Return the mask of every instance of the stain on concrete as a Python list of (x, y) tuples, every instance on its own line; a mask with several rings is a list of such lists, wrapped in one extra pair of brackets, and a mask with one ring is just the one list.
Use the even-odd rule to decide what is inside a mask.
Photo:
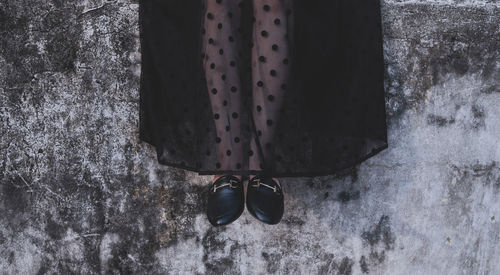
[[(207, 274), (237, 274), (241, 273), (236, 261), (236, 257), (241, 251), (245, 249), (245, 245), (238, 244), (232, 241), (227, 241), (221, 238), (225, 229), (224, 227), (210, 227), (201, 241), (204, 253), (202, 260)], [(258, 257), (258, 255), (252, 255), (252, 257)], [(228, 250), (225, 249), (229, 246)]]
[(57, 240), (61, 239), (66, 230), (66, 228), (52, 219), (50, 218), (49, 217), (45, 228), (46, 231), (52, 239)]
[(341, 261), (338, 270), (338, 274), (344, 275), (348, 275), (352, 274), (352, 267), (354, 263), (355, 262), (351, 259), (347, 257), (343, 257)]
[[(385, 48), (388, 80), (386, 82), (389, 117), (395, 117), (402, 114), (402, 110), (419, 107), (426, 99), (426, 93), (431, 87), (442, 84), (450, 78), (473, 74), (480, 74), (483, 79), (490, 79), (498, 76), (498, 70), (495, 64), (498, 59), (498, 50), (500, 43), (499, 39), (492, 39), (486, 33), (498, 36), (500, 31), (495, 24), (498, 8), (454, 7), (447, 5), (424, 5), (416, 3), (410, 3), (403, 5), (386, 5), (384, 14), (389, 18), (396, 18), (407, 30), (391, 25), (389, 21), (384, 24), (384, 35), (392, 38), (387, 40)], [(417, 25), (423, 14), (432, 17), (434, 22), (441, 27), (435, 28), (425, 24)], [(393, 47), (389, 46), (396, 41), (402, 46)], [(400, 59), (404, 62), (393, 62), (394, 58)], [(402, 92), (410, 94), (404, 97), (400, 96)], [(454, 24), (448, 24), (451, 20)]]
[(447, 125), (455, 123), (455, 119), (453, 117), (449, 118), (445, 118), (445, 117), (433, 114), (429, 114), (428, 116), (427, 114), (427, 123), (430, 125), (435, 125), (441, 127), (447, 126)]
[(471, 108), (471, 111), (473, 116), (473, 120), (472, 125), (473, 129), (477, 130), (485, 127), (485, 115), (484, 108), (477, 104), (473, 104)]
[(481, 89), (481, 93), (487, 94), (500, 93), (500, 89), (498, 84), (491, 84), (493, 85), (489, 85), (486, 87)]
[(317, 273), (320, 274), (332, 274), (337, 266), (335, 256), (334, 254), (326, 252), (323, 252), (318, 255), (318, 269)]
[(362, 255), (359, 262), (361, 269), (362, 272), (365, 273), (369, 273), (369, 270), (368, 265), (366, 261), (366, 259), (364, 255)]
[(382, 215), (379, 220), (377, 224), (371, 226), (368, 230), (364, 231), (361, 235), (364, 245), (369, 247), (368, 257), (362, 255), (359, 262), (362, 270), (366, 270), (368, 271), (371, 267), (375, 267), (384, 262), (386, 258), (386, 251), (394, 250), (395, 242), (395, 237), (391, 229), (389, 216), (385, 215)]
[[(169, 246), (179, 241), (196, 236), (193, 226), (194, 219), (199, 214), (205, 214), (206, 202), (209, 190), (209, 185), (204, 186), (196, 185), (190, 185), (180, 182), (173, 185), (163, 185), (160, 189), (156, 191), (156, 195), (161, 205), (165, 207), (161, 209), (160, 219), (162, 222), (161, 231), (158, 237), (162, 246)], [(204, 237), (210, 240), (210, 235)]]
[(61, 29), (52, 29), (56, 34), (49, 40), (45, 46), (48, 55), (47, 59), (51, 61), (50, 65), (50, 70), (57, 72), (75, 72), (75, 63), (77, 56), (77, 52), (79, 48), (78, 42), (79, 40), (79, 35), (78, 26), (74, 24), (70, 24)]
[(288, 225), (289, 226), (301, 226), (305, 224), (305, 222), (302, 218), (295, 216), (290, 215), (288, 216), (283, 218), (281, 222), (282, 222)]
[(266, 270), (269, 274), (273, 274), (277, 272), (279, 270), (280, 264), (281, 255), (277, 253), (267, 254), (269, 253), (263, 252), (261, 254), (267, 264), (266, 265)]
[(358, 190), (352, 190), (348, 191), (342, 191), (337, 194), (337, 199), (344, 203), (353, 200), (358, 200), (360, 197), (360, 191)]
[(372, 226), (369, 230), (362, 232), (361, 238), (372, 247), (378, 244), (383, 244), (384, 249), (389, 250), (393, 250), (395, 242), (395, 237), (391, 231), (390, 222), (390, 218), (386, 215), (382, 215), (379, 220), (377, 224)]

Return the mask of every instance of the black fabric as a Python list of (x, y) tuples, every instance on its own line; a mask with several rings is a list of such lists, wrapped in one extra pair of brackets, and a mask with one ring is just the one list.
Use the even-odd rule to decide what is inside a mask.
[(263, 157), (261, 169), (248, 170), (248, 158), (244, 159), (240, 168), (232, 170), (217, 169), (217, 136), (203, 66), (202, 47), (204, 15), (206, 11), (203, 0), (140, 0), (140, 23), (142, 64), (140, 98), (140, 139), (155, 146), (159, 163), (198, 172), (200, 174), (267, 174), (275, 176), (311, 176), (328, 175), (357, 164), (388, 147), (383, 81), (384, 75), (380, 10), (379, 0), (293, 0), (293, 33), (289, 39), (291, 50), (291, 76), (282, 105), (279, 120), (272, 123), (277, 128), (273, 140), (269, 145), (261, 144), (251, 113), (252, 105), (251, 48), (252, 44), (253, 9), (252, 0), (242, 0), (241, 35), (239, 45), (242, 65), (238, 67), (240, 76), (243, 111), (239, 116), (242, 124), (241, 141), (247, 153), (250, 147), (250, 139), (254, 139)]

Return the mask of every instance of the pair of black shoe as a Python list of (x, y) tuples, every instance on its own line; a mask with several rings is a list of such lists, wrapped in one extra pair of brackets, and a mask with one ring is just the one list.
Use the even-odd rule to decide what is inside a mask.
[[(215, 226), (226, 225), (236, 220), (243, 213), (245, 206), (245, 198), (243, 181), (232, 175), (223, 175), (213, 182), (208, 197), (207, 214), (209, 222)], [(250, 179), (247, 187), (246, 206), (249, 211), (254, 217), (263, 222), (269, 224), (275, 224), (279, 223), (283, 215), (284, 209), (284, 195), (281, 186), (275, 180), (270, 177), (263, 177), (257, 175)]]

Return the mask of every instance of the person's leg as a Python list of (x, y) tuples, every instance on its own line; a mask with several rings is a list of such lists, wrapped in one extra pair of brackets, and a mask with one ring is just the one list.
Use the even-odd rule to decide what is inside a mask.
[(275, 127), (278, 120), (284, 96), (286, 95), (287, 85), (290, 75), (290, 54), (289, 41), (291, 41), (292, 0), (253, 0), (254, 15), (255, 19), (254, 25), (253, 36), (254, 46), (252, 50), (253, 107), (252, 113), (260, 142), (264, 156), (261, 156), (253, 138), (251, 142), (251, 153), (249, 161), (249, 168), (257, 170), (264, 168), (261, 159), (269, 160), (268, 152), (272, 149), (273, 145), (274, 136), (276, 132)]
[[(204, 21), (204, 29), (203, 50), (205, 75), (216, 128), (217, 158), (216, 168), (220, 170), (237, 170), (242, 168), (243, 158), (243, 146), (241, 140), (241, 129), (240, 114), (242, 101), (238, 68), (239, 63), (238, 52), (238, 28), (240, 21), (240, 12), (239, 1), (230, 0), (205, 0), (206, 9)], [(215, 180), (222, 175), (215, 175)]]

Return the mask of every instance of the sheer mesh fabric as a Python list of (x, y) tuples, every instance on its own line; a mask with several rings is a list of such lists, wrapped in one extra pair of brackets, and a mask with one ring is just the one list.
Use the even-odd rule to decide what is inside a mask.
[(357, 164), (387, 148), (383, 78), (384, 70), (379, 0), (308, 0), (185, 0), (140, 1), (140, 20), (142, 63), (140, 102), (140, 139), (155, 146), (159, 163), (207, 174), (271, 174), (275, 176), (307, 176), (328, 175)]
[(252, 79), (251, 94), (252, 99), (251, 108), (251, 114), (257, 130), (250, 140), (250, 149), (245, 152), (241, 138), (242, 134), (240, 116), (242, 109), (242, 96), (239, 72), (241, 61), (238, 55), (239, 49), (238, 45), (243, 40), (240, 31), (242, 3), (237, 1), (211, 0), (205, 0), (205, 10), (203, 36), (203, 64), (217, 135), (217, 157), (216, 168), (223, 170), (241, 170), (244, 159), (248, 158), (248, 166), (250, 170), (259, 170), (264, 168), (263, 159), (269, 151), (258, 149), (257, 140), (266, 147), (271, 147), (276, 132), (275, 126), (279, 119), (280, 109), (289, 84), (290, 66), (290, 61), (288, 37), (292, 31), (288, 23), (291, 22), (292, 4), (290, 0), (279, 1), (267, 0), (253, 0), (253, 14), (252, 43), (248, 44), (251, 49), (251, 75)]

